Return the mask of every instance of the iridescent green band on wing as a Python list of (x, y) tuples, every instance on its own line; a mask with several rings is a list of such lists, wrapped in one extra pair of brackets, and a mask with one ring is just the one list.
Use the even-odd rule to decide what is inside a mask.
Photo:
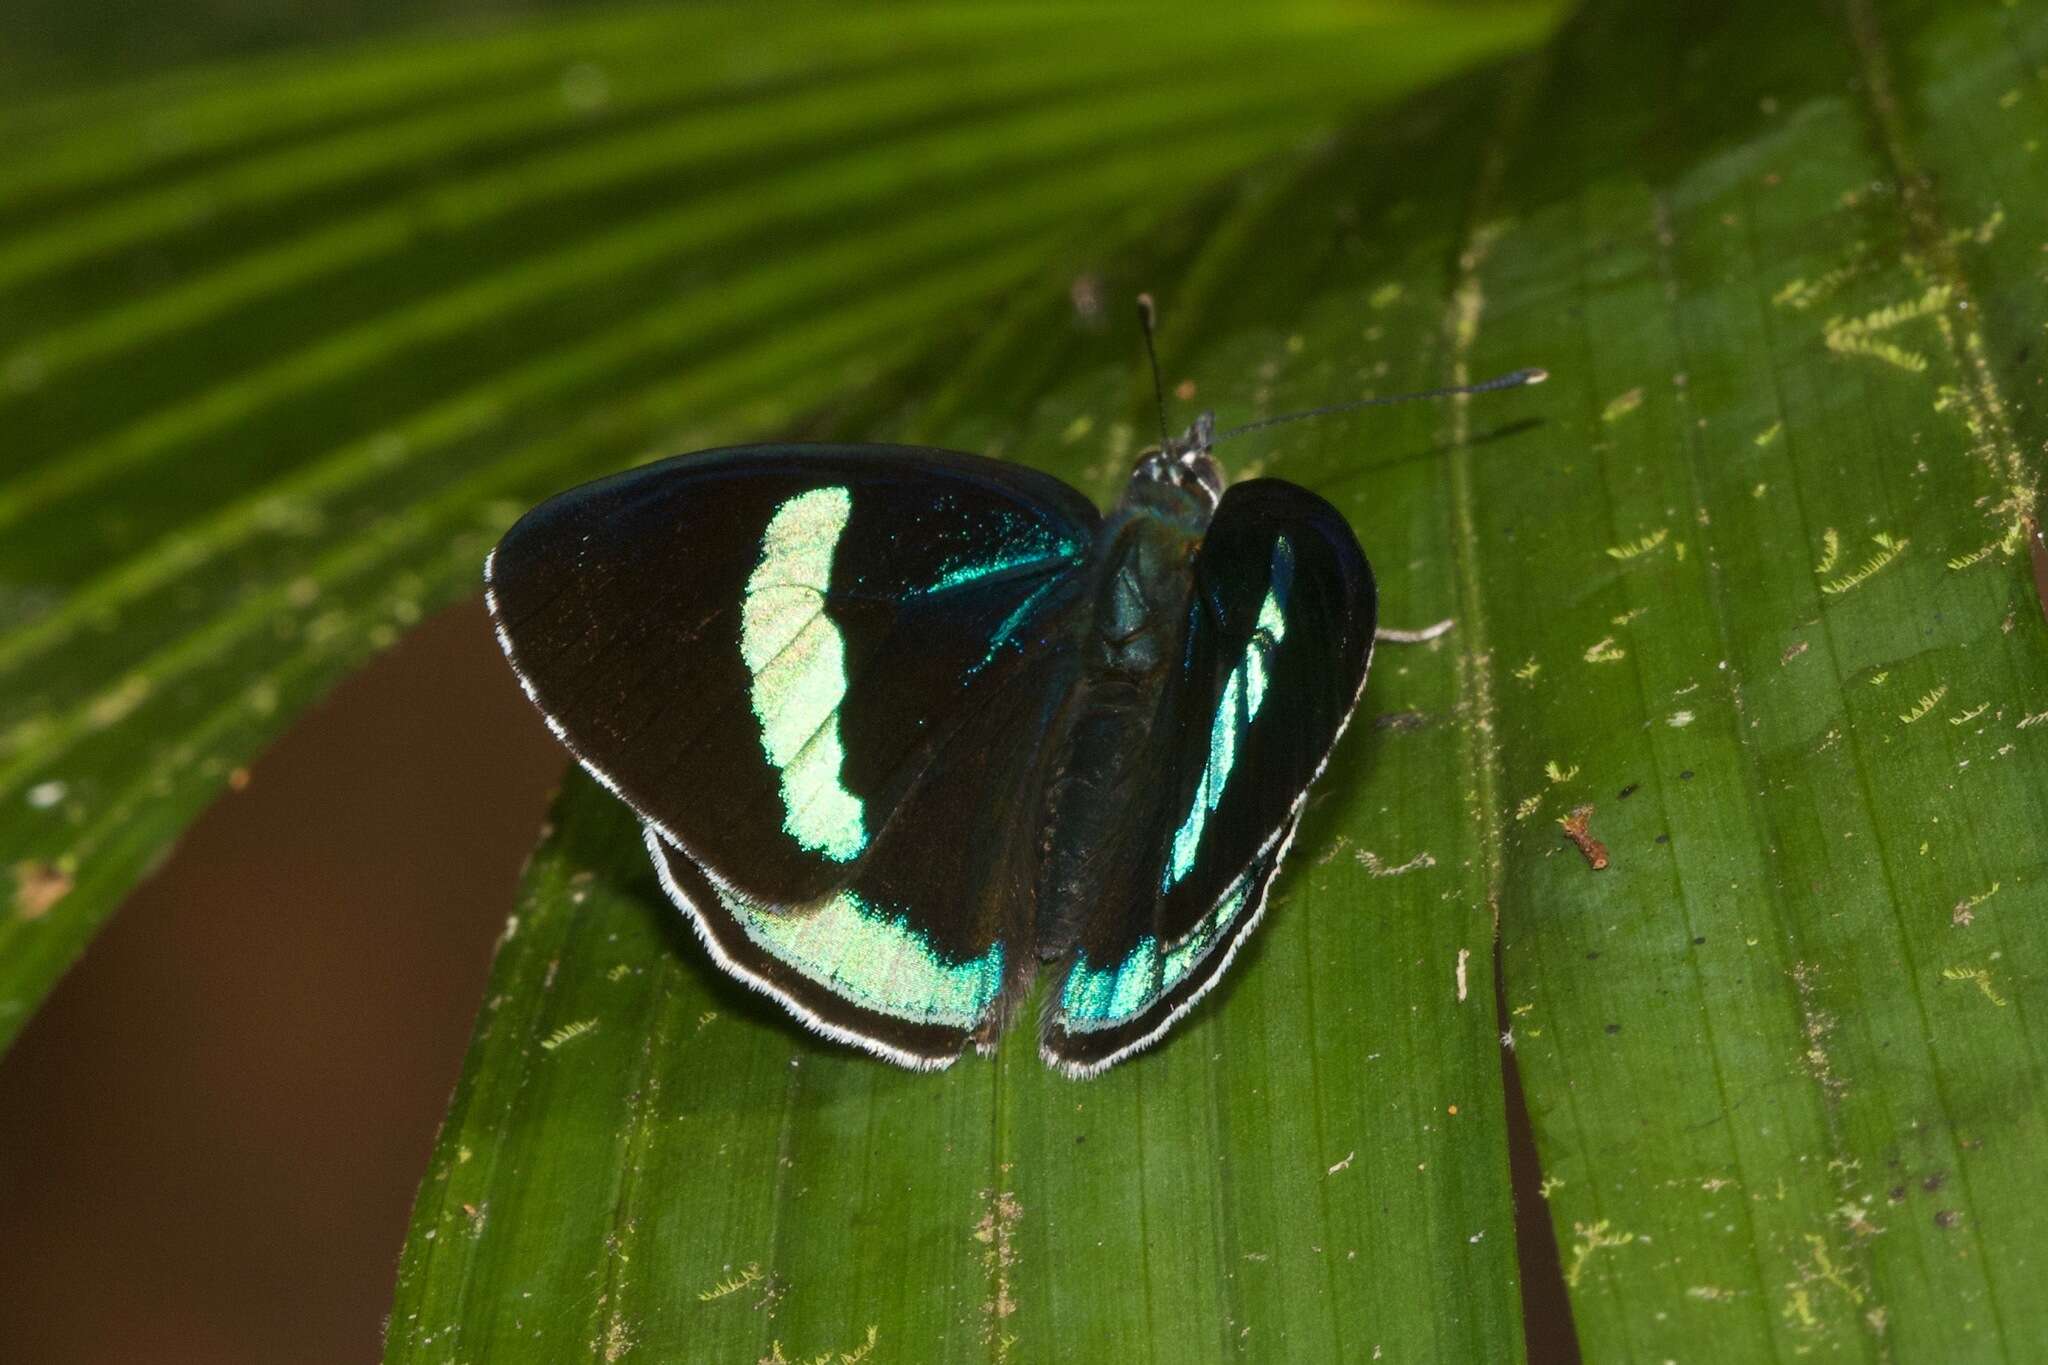
[(1154, 937), (1143, 937), (1119, 965), (1097, 968), (1088, 963), (1084, 954), (1079, 954), (1067, 977), (1059, 1000), (1065, 1028), (1076, 1033), (1118, 1026), (1139, 1015), (1190, 974), (1215, 947), (1242, 910), (1254, 885), (1268, 865), (1262, 861), (1240, 878), (1188, 935), (1162, 954)]
[(760, 558), (748, 582), (742, 609), (741, 654), (752, 676), (750, 697), (767, 759), (778, 770), (785, 813), (784, 828), (801, 846), (842, 863), (858, 856), (868, 843), (863, 802), (843, 785), (844, 753), (836, 715), (847, 690), (844, 640), (824, 608), (835, 553), (851, 512), (851, 496), (844, 486), (814, 489), (786, 500), (777, 510), (763, 534)]
[(1208, 817), (1221, 802), (1244, 737), (1262, 707), (1269, 688), (1273, 657), (1287, 632), (1286, 610), (1294, 575), (1293, 550), (1287, 538), (1275, 539), (1269, 574), (1269, 586), (1242, 658), (1229, 674), (1212, 720), (1207, 761), (1186, 817), (1173, 836), (1161, 884), (1162, 892), (1170, 890), (1193, 870)]
[(770, 912), (720, 890), (719, 899), (747, 935), (761, 949), (842, 998), (862, 1008), (912, 1022), (970, 1028), (980, 1023), (1002, 987), (1004, 953), (1000, 942), (976, 959), (954, 964), (935, 951), (904, 915), (871, 905), (855, 893), (842, 891), (816, 909)]

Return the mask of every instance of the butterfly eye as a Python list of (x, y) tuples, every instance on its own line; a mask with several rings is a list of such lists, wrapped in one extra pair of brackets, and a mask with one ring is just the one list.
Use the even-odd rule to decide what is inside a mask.
[(1181, 483), (1202, 493), (1213, 508), (1220, 501), (1225, 484), (1225, 478), (1220, 464), (1208, 453), (1204, 446), (1181, 455), (1177, 462), (1182, 472)]

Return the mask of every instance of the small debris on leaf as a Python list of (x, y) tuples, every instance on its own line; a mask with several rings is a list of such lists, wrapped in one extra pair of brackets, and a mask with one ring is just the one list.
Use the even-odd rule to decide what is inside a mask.
[(1634, 411), (1641, 406), (1645, 395), (1643, 387), (1637, 387), (1615, 397), (1603, 408), (1602, 419), (1603, 423), (1612, 423)]
[(1565, 835), (1579, 850), (1593, 871), (1603, 870), (1610, 864), (1607, 847), (1589, 833), (1589, 821), (1595, 807), (1589, 804), (1575, 808), (1569, 815), (1560, 818), (1559, 824)]
[(16, 887), (13, 907), (18, 917), (24, 920), (36, 920), (43, 916), (72, 890), (74, 883), (72, 876), (57, 865), (45, 860), (29, 860), (15, 865)]
[(1379, 878), (1403, 875), (1413, 871), (1435, 867), (1437, 863), (1433, 855), (1427, 851), (1422, 852), (1401, 865), (1387, 865), (1375, 852), (1361, 849), (1355, 856), (1357, 861), (1364, 865), (1371, 876)]

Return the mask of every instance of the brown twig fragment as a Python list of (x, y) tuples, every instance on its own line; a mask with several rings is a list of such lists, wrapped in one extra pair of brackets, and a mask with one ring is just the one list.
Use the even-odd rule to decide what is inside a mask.
[(1595, 806), (1589, 804), (1576, 807), (1568, 816), (1560, 817), (1558, 822), (1566, 837), (1580, 850), (1592, 871), (1604, 870), (1609, 864), (1609, 855), (1606, 846), (1589, 833), (1589, 822)]

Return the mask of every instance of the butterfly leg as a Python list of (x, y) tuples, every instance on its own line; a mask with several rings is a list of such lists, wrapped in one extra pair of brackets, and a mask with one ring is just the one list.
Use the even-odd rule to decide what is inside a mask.
[(1376, 629), (1375, 638), (1378, 642), (1400, 644), (1416, 644), (1429, 642), (1448, 634), (1455, 626), (1455, 618), (1446, 618), (1421, 629), (1405, 630), (1383, 627)]

